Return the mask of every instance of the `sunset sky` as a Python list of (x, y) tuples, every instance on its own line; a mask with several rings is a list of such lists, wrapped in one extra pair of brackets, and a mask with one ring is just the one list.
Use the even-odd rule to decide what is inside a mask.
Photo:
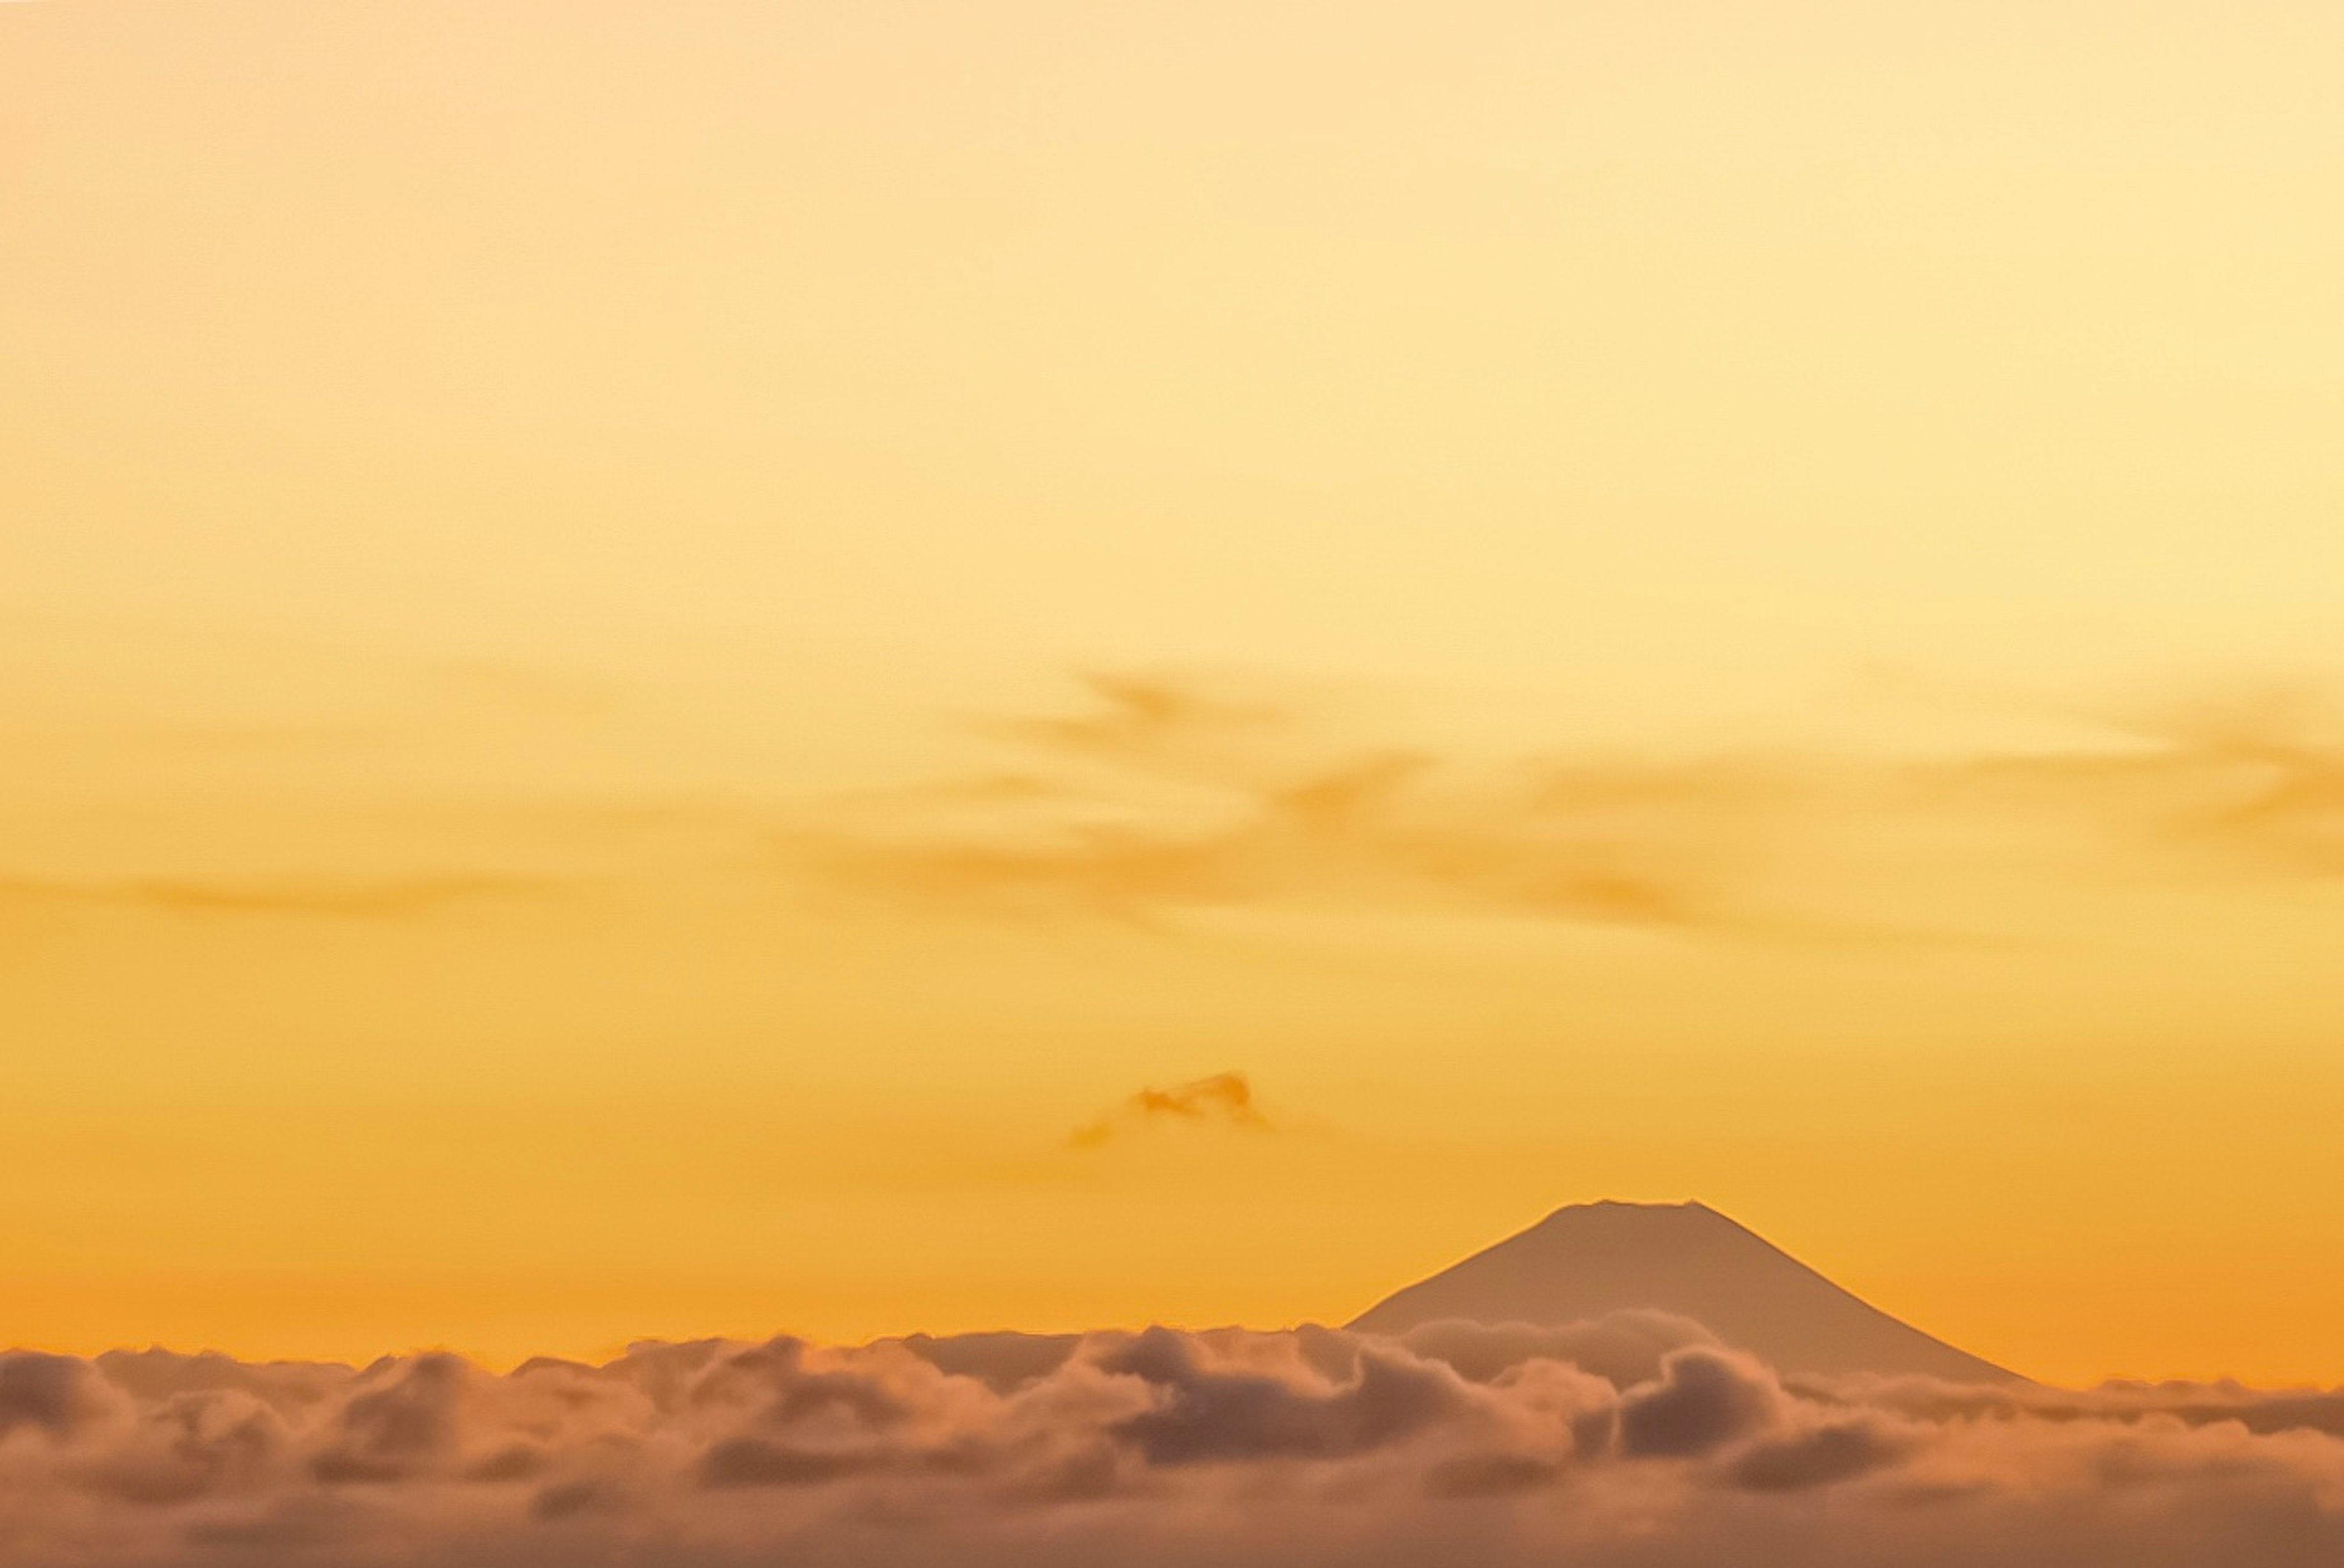
[(2329, 0), (1117, 2), (48, 0), (0, 8), (0, 1339), (76, 1354), (147, 1341), (258, 1355), (607, 1353), (638, 1336), (1333, 1321), (1562, 1204), (1606, 1197), (1707, 1201), (1908, 1322), (2035, 1376), (2344, 1381), (2344, 9)]

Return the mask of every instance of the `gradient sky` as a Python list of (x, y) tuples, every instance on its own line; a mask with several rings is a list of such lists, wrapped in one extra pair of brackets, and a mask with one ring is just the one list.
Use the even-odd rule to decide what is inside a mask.
[(601, 1351), (638, 1335), (1333, 1320), (1567, 1201), (1700, 1197), (1932, 1332), (2033, 1374), (2344, 1379), (2334, 1129), (2344, 1106), (2344, 13), (2329, 3), (1509, 3), (839, 5), (56, 0), (0, 7), (0, 1033), (13, 1103), (0, 1152), (0, 1339), (76, 1351), (149, 1340), (258, 1354)]

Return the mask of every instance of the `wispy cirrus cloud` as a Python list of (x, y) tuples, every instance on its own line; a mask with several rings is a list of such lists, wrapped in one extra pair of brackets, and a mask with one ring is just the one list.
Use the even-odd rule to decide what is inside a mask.
[(1292, 705), (1162, 677), (1089, 677), (1086, 711), (990, 726), (1016, 754), (1014, 764), (864, 800), (786, 841), (798, 863), (836, 881), (899, 897), (1036, 913), (1081, 913), (1138, 922), (1179, 907), (1281, 905), (1377, 909), (1448, 905), (1560, 919), (1676, 930), (1759, 926), (1766, 916), (1735, 905), (1733, 871), (1751, 850), (1776, 783), (1763, 767), (1722, 759), (1681, 764), (1586, 757), (1478, 772), (1420, 746), (1347, 743), (1318, 733)]
[(1804, 749), (1655, 754), (1558, 743), (1497, 760), (1346, 730), (1296, 699), (1226, 676), (1215, 682), (1159, 675), (1086, 677), (1085, 703), (1069, 714), (997, 721), (984, 727), (1008, 753), (996, 765), (835, 804), (783, 836), (793, 866), (829, 884), (931, 907), (1031, 917), (1093, 917), (1148, 927), (1184, 911), (1223, 909), (1493, 916), (1687, 937), (1866, 946), (1995, 942), (1995, 933), (1945, 926), (1927, 912), (1930, 891), (1991, 867), (2023, 909), (2026, 885), (2071, 875), (2081, 854), (2163, 877), (2199, 869), (2308, 878), (2344, 876), (2344, 712), (2319, 687), (2232, 683), (2198, 700), (2156, 704), (2036, 704), (2013, 713), (2060, 740), (1974, 744), (1952, 756)]
[(2114, 832), (2145, 848), (2213, 856), (2242, 869), (2321, 878), (2344, 875), (2344, 707), (2323, 687), (2299, 683), (2239, 683), (2187, 698), (2127, 707), (2111, 705), (2096, 717), (2104, 738), (2096, 745), (1979, 756), (1923, 771), (1921, 779), (1941, 797), (1980, 808), (2081, 814), (2097, 833)]
[[(592, 860), (600, 875), (661, 874), (682, 845), (702, 865), (781, 862), (791, 879), (902, 905), (1014, 918), (1101, 920), (1159, 931), (1190, 911), (1491, 916), (1680, 938), (1865, 946), (1994, 939), (1932, 918), (1925, 901), (1945, 870), (1970, 876), (1976, 867), (1927, 860), (1951, 842), (1996, 845), (1994, 872), (2018, 884), (2071, 874), (2045, 850), (2066, 845), (2156, 875), (2344, 878), (2344, 709), (2317, 686), (2236, 683), (2186, 702), (2038, 705), (2061, 729), (2058, 744), (1984, 745), (1926, 759), (1793, 749), (1657, 753), (1527, 736), (1511, 754), (1475, 755), (1331, 715), (1329, 707), (1261, 680), (1096, 673), (1067, 713), (986, 719), (975, 727), (995, 752), (943, 776), (795, 803), (776, 793), (670, 791), (601, 798), (509, 789), (409, 802), (396, 820), (468, 834), (486, 857)], [(0, 900), (120, 906), (187, 916), (399, 919), (552, 888), (544, 877), (460, 869), (396, 875), (217, 871), (0, 875)], [(526, 679), (492, 667), (448, 677), (490, 698), (592, 713), (606, 697), (591, 683)], [(1837, 859), (1854, 874), (1817, 875)]]

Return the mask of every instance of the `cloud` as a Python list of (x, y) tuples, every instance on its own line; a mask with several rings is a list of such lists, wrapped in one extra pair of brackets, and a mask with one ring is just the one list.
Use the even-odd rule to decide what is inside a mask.
[(1085, 914), (1137, 922), (1187, 907), (1467, 908), (1535, 917), (1670, 930), (1765, 926), (1765, 916), (1737, 908), (1726, 895), (1734, 869), (1753, 853), (1774, 782), (1764, 768), (1715, 758), (1680, 763), (1586, 757), (1479, 771), (1417, 745), (1335, 740), (1292, 703), (1231, 696), (1168, 676), (1086, 678), (1092, 706), (1070, 716), (1017, 719), (989, 727), (1018, 753), (1011, 765), (855, 801), (784, 840), (796, 862), (835, 883), (901, 898), (1034, 914)]
[(1197, 1340), (1154, 1328), (1099, 1360), (1103, 1371), (1137, 1376), (1151, 1388), (1151, 1407), (1111, 1427), (1111, 1434), (1132, 1444), (1148, 1463), (1160, 1466), (1281, 1457), (1341, 1458), (1399, 1442), (1454, 1414), (1473, 1398), (1469, 1386), (1446, 1366), (1371, 1349), (1359, 1356), (1350, 1377), (1339, 1385), (1319, 1386), (1263, 1368), (1215, 1366)]
[(356, 1568), (422, 1561), (491, 1568), (550, 1562), (655, 1561), (685, 1568), (739, 1568), (781, 1556), (819, 1568), (877, 1562), (919, 1568), (1334, 1564), (1677, 1568), (1719, 1561), (1794, 1561), (1822, 1568), (2309, 1568), (2344, 1553), (2344, 1393), (2199, 1385), (2117, 1385), (2088, 1392), (1872, 1379), (1790, 1382), (1679, 1319), (1627, 1314), (1551, 1329), (1436, 1325), (1397, 1341), (1324, 1329), (915, 1338), (836, 1348), (793, 1340), (640, 1345), (606, 1365), (535, 1361), (500, 1377), (445, 1354), (388, 1360), (366, 1368), (255, 1364), (152, 1351), (97, 1358), (0, 1354), (0, 1554), (15, 1568), (161, 1568), (263, 1560)]
[(1826, 1421), (1803, 1431), (1769, 1439), (1752, 1446), (1733, 1465), (1730, 1472), (1735, 1483), (1757, 1491), (1796, 1491), (1844, 1482), (1894, 1462), (1919, 1441), (1875, 1415)]
[(2112, 827), (2137, 845), (2218, 855), (2232, 865), (2317, 878), (2344, 875), (2344, 710), (2321, 688), (2297, 683), (2236, 684), (2197, 697), (2098, 717), (2104, 744), (1980, 757), (1927, 771), (1926, 780), (1942, 794), (2000, 808), (2080, 812), (2104, 830)]
[(1664, 1360), (1659, 1380), (1632, 1391), (1619, 1410), (1622, 1452), (1632, 1457), (1683, 1457), (1705, 1454), (1776, 1423), (1783, 1400), (1780, 1385), (1765, 1366), (1722, 1349), (1697, 1347), (1673, 1351)]
[(793, 867), (824, 885), (935, 910), (1032, 919), (1090, 918), (1163, 932), (1182, 914), (1238, 910), (1317, 916), (1460, 914), (1694, 938), (1847, 946), (1935, 947), (2012, 939), (1973, 928), (1980, 875), (2008, 878), (2002, 909), (2038, 907), (2027, 890), (2091, 874), (2077, 851), (2167, 879), (2209, 870), (2324, 879), (2344, 875), (2344, 705), (2316, 686), (2231, 684), (2193, 700), (2137, 705), (2006, 704), (1992, 739), (1969, 738), (1959, 754), (1799, 749), (1668, 755), (1599, 750), (1564, 736), (1510, 757), (1480, 756), (1337, 721), (1329, 708), (1229, 678), (1089, 675), (1075, 712), (985, 725), (1009, 754), (968, 774), (832, 802), (779, 837)]
[(460, 1404), (472, 1370), (457, 1357), (439, 1354), (421, 1357), (401, 1367), (384, 1383), (353, 1394), (340, 1409), (330, 1444), (317, 1453), (310, 1462), (316, 1477), (324, 1482), (391, 1482), (406, 1479), (443, 1462), (458, 1447)]
[(1159, 762), (1181, 747), (1247, 734), (1279, 724), (1285, 717), (1277, 706), (1258, 701), (1235, 700), (1203, 689), (1194, 683), (1167, 676), (1087, 672), (1079, 680), (1096, 702), (1091, 711), (1069, 716), (1011, 720), (995, 726), (1004, 735), (1045, 748), (1108, 758), (1156, 757)]
[(914, 1334), (896, 1342), (912, 1354), (947, 1374), (978, 1381), (996, 1394), (1006, 1394), (1054, 1374), (1073, 1357), (1081, 1345), (1081, 1336), (1073, 1334), (1040, 1335), (1005, 1331), (941, 1337)]
[(35, 1427), (54, 1436), (69, 1436), (100, 1402), (95, 1376), (86, 1365), (70, 1358), (35, 1354), (22, 1354), (0, 1359), (0, 1438), (19, 1427)]
[(1706, 1328), (1688, 1318), (1657, 1310), (1615, 1311), (1600, 1320), (1557, 1326), (1520, 1323), (1492, 1325), (1459, 1320), (1436, 1320), (1408, 1330), (1401, 1341), (1415, 1354), (1444, 1362), (1472, 1381), (1490, 1382), (1524, 1362), (1544, 1360), (1579, 1366), (1622, 1388), (1661, 1380), (1664, 1360), (1672, 1351), (1718, 1342)]
[(1165, 1088), (1145, 1087), (1112, 1113), (1078, 1128), (1069, 1138), (1072, 1147), (1095, 1149), (1111, 1141), (1123, 1126), (1142, 1126), (1162, 1119), (1197, 1123), (1212, 1122), (1256, 1131), (1268, 1131), (1272, 1125), (1257, 1106), (1250, 1081), (1240, 1072), (1225, 1072)]
[(0, 899), (85, 904), (189, 916), (263, 916), (372, 920), (415, 918), (474, 900), (541, 894), (552, 885), (542, 879), (484, 875), (445, 875), (410, 877), (228, 878), (145, 878), (108, 881), (0, 878)]

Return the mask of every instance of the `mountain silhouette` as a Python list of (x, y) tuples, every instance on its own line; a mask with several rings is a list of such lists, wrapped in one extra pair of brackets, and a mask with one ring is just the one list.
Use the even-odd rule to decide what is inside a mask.
[(1606, 1201), (1561, 1209), (1539, 1224), (1382, 1300), (1349, 1325), (1354, 1330), (1393, 1335), (1438, 1320), (1558, 1325), (1629, 1309), (1656, 1309), (1694, 1319), (1728, 1344), (1753, 1351), (1784, 1372), (1914, 1374), (1962, 1382), (2023, 1382), (2017, 1375), (1950, 1346), (1874, 1308), (1736, 1222), (1701, 1203), (1644, 1204)]

